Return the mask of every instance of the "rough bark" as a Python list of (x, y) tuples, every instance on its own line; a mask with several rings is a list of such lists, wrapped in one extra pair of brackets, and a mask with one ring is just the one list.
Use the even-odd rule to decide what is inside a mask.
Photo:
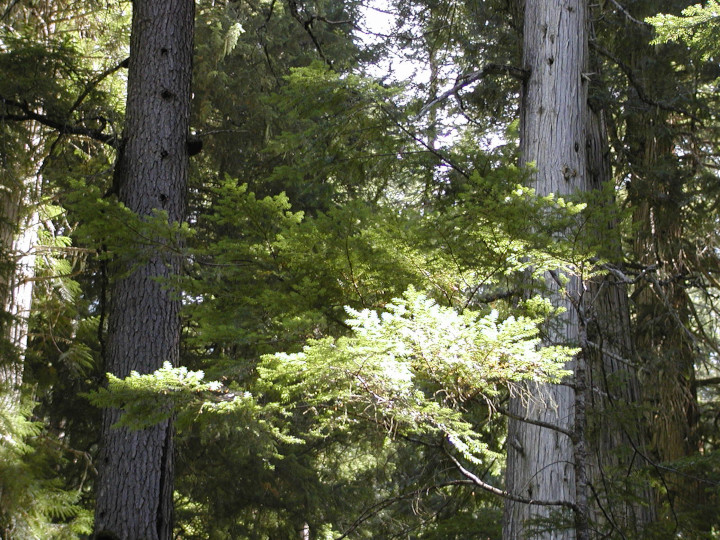
[[(585, 143), (586, 86), (583, 71), (587, 57), (586, 8), (584, 0), (566, 0), (555, 2), (526, 0), (524, 15), (524, 67), (530, 75), (523, 89), (520, 139), (522, 162), (536, 164), (535, 186), (539, 195), (572, 193), (584, 187), (586, 166)], [(531, 423), (539, 421), (557, 426), (570, 433), (576, 429), (576, 396), (571, 386), (542, 384), (531, 388), (533, 397), (528, 403), (516, 398), (511, 401), (511, 414), (525, 417), (526, 422), (509, 419), (507, 475), (507, 489), (511, 494), (536, 500), (564, 500), (578, 505), (580, 511), (573, 516), (564, 515), (567, 527), (556, 524), (537, 534), (533, 534), (533, 522), (552, 518), (552, 508), (506, 501), (503, 537), (510, 539), (530, 538), (569, 539), (582, 537), (587, 527), (583, 520), (587, 519), (583, 463), (575, 460), (585, 452), (582, 435), (574, 444), (566, 434)], [(560, 321), (547, 333), (547, 343), (577, 344), (579, 340), (579, 322), (575, 304), (580, 295), (577, 278), (571, 278), (567, 286), (561, 288), (554, 277), (548, 275), (546, 279), (553, 304), (566, 310)]]
[[(698, 405), (694, 381), (697, 346), (689, 329), (692, 299), (688, 295), (686, 279), (693, 271), (691, 262), (686, 258), (687, 246), (685, 225), (688, 184), (693, 181), (693, 172), (676, 148), (687, 135), (688, 126), (680, 116), (651, 102), (673, 104), (683, 109), (683, 99), (691, 99), (690, 82), (683, 88), (677, 63), (685, 61), (684, 52), (670, 46), (664, 48), (649, 44), (653, 34), (650, 28), (626, 24), (620, 29), (620, 44), (615, 53), (632, 77), (622, 114), (623, 150), (627, 160), (628, 198), (633, 210), (634, 239), (634, 259), (644, 267), (653, 268), (636, 284), (632, 297), (635, 310), (634, 341), (642, 368), (641, 375), (645, 399), (649, 405), (650, 445), (654, 459), (665, 464), (696, 454), (698, 450)], [(688, 476), (673, 473), (671, 465), (661, 472), (673, 513), (669, 518), (674, 520), (677, 514), (693, 513), (704, 504), (704, 489)], [(637, 1), (631, 6), (634, 18), (641, 20), (660, 11), (678, 11), (692, 2), (663, 2)]]
[(636, 103), (635, 112), (627, 118), (627, 135), (631, 165), (635, 173), (629, 194), (635, 207), (633, 219), (637, 229), (634, 247), (637, 260), (647, 266), (653, 266), (658, 269), (639, 285), (634, 295), (637, 314), (636, 340), (642, 355), (649, 386), (657, 391), (648, 398), (658, 403), (658, 414), (654, 415), (656, 424), (654, 444), (661, 459), (669, 461), (692, 454), (697, 449), (694, 430), (697, 419), (697, 403), (693, 388), (695, 356), (692, 339), (687, 329), (689, 317), (689, 299), (682, 280), (688, 272), (684, 259), (682, 242), (683, 226), (683, 213), (679, 203), (683, 196), (683, 172), (678, 169), (674, 154), (673, 129), (666, 126), (666, 114)]
[[(683, 241), (684, 230), (682, 205), (684, 186), (684, 174), (678, 167), (673, 151), (675, 146), (666, 114), (640, 105), (627, 119), (627, 137), (631, 147), (629, 159), (635, 174), (630, 191), (630, 200), (634, 207), (633, 222), (636, 229), (634, 248), (636, 260), (644, 266), (654, 268), (633, 292), (636, 317), (634, 329), (634, 339), (639, 355), (645, 397), (651, 408), (649, 419), (653, 457), (659, 462), (669, 463), (695, 454), (698, 450), (697, 428), (699, 413), (695, 384), (696, 347), (692, 334), (688, 331), (691, 301), (683, 280), (690, 272), (686, 264)], [(683, 474), (672, 474), (672, 465), (662, 473), (668, 492), (668, 500), (676, 513), (694, 512), (697, 506), (703, 504), (702, 488)]]
[(25, 147), (32, 160), (28, 171), (8, 168), (4, 171), (3, 185), (0, 194), (0, 296), (3, 311), (0, 323), (2, 344), (2, 358), (0, 362), (0, 398), (6, 411), (11, 410), (18, 404), (24, 369), (23, 360), (28, 338), (28, 319), (31, 308), (35, 267), (34, 251), (38, 232), (38, 217), (34, 207), (42, 180), (39, 171), (41, 161), (37, 151), (41, 144), (37, 131), (37, 126), (31, 126), (29, 132), (31, 141)]
[[(188, 163), (186, 144), (189, 120), (194, 4), (193, 0), (134, 0), (125, 131), (115, 174), (119, 199), (140, 216), (151, 215), (155, 209), (166, 211), (171, 223), (184, 219)], [(98, 483), (95, 522), (96, 538), (117, 538), (131, 540), (165, 540), (172, 536), (173, 451), (172, 425), (170, 421), (139, 431), (111, 428), (120, 415), (117, 410), (106, 410), (103, 421), (101, 471)], [(177, 365), (180, 331), (178, 295), (167, 287), (167, 280), (179, 272), (180, 259), (159, 243), (148, 247), (144, 262), (127, 276), (132, 261), (118, 262), (116, 271), (119, 276), (112, 288), (107, 341), (106, 370), (119, 377), (125, 377), (133, 370), (143, 373), (153, 372), (167, 362)]]
[[(620, 530), (625, 534), (635, 537), (650, 523), (656, 519), (653, 490), (628, 477), (631, 473), (647, 465), (644, 457), (647, 453), (646, 425), (641, 411), (642, 399), (637, 369), (638, 363), (633, 344), (627, 284), (621, 274), (606, 273), (587, 281), (585, 297), (588, 301), (583, 310), (585, 334), (584, 354), (589, 364), (587, 392), (588, 410), (587, 438), (593, 449), (589, 462), (589, 475), (595, 496), (592, 505), (592, 517), (597, 527), (605, 531)], [(597, 105), (588, 109), (587, 174), (587, 190), (599, 190), (612, 180), (608, 141), (603, 110)], [(620, 236), (613, 210), (615, 202), (610, 195), (607, 200), (595, 201), (604, 208), (594, 226), (605, 241), (603, 254), (616, 268), (620, 268), (623, 256)]]

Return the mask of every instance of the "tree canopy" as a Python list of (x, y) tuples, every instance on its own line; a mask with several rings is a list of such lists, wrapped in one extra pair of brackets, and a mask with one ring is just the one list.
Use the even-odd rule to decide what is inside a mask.
[[(715, 538), (720, 530), (718, 252), (718, 2), (616, 0), (591, 4), (578, 0), (579, 43), (560, 48), (537, 0), (450, 1), (200, 0), (194, 2), (0, 0), (0, 420), (0, 538), (133, 538), (141, 534), (119, 524), (138, 514), (112, 490), (134, 490), (148, 502), (146, 526), (159, 539), (501, 538), (514, 532), (528, 538)], [(577, 52), (578, 95), (553, 80)], [(528, 441), (543, 432), (552, 465), (533, 464)], [(569, 492), (556, 491), (555, 466), (565, 471)], [(566, 149), (557, 138), (564, 128), (579, 134)], [(533, 479), (518, 485), (520, 466), (528, 468)], [(554, 98), (533, 109), (536, 95)]]

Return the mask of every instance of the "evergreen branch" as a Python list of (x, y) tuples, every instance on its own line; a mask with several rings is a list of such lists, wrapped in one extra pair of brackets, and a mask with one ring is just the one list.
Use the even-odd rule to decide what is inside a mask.
[(697, 326), (697, 330), (700, 334), (702, 338), (704, 343), (713, 350), (716, 354), (720, 355), (720, 348), (717, 343), (715, 339), (711, 338), (707, 333), (705, 329), (705, 325), (702, 321), (700, 315), (696, 309), (694, 301), (689, 301), (687, 304), (695, 320)]
[(269, 7), (265, 21), (266, 24), (269, 23), (274, 11), (274, 7), (276, 2), (276, 0), (272, 0)]
[(344, 247), (345, 257), (347, 261), (349, 270), (349, 274), (350, 280), (355, 291), (364, 309), (368, 307), (362, 293), (357, 283), (355, 276), (354, 268), (350, 251), (348, 237), (345, 237)]
[(13, 0), (7, 7), (2, 15), (1, 17), (0, 15), (0, 20), (5, 20), (9, 15), (14, 7), (18, 4), (20, 0)]
[(653, 276), (648, 274), (646, 277), (647, 281), (651, 283), (651, 289), (655, 290), (657, 296), (661, 299), (672, 319), (676, 322), (677, 326), (684, 333), (688, 340), (692, 345), (693, 349), (697, 350), (697, 338), (683, 322), (677, 312), (677, 311), (665, 292), (663, 286), (673, 282), (674, 279), (669, 280), (665, 283), (661, 282)]
[(481, 69), (465, 75), (458, 77), (456, 85), (425, 105), (423, 107), (417, 115), (417, 119), (423, 116), (433, 107), (476, 81), (488, 75), (492, 75), (505, 74), (524, 82), (530, 76), (527, 70), (513, 66), (490, 63)]
[(311, 17), (311, 21), (316, 20), (323, 22), (331, 26), (344, 25), (349, 25), (355, 28), (354, 22), (350, 19), (342, 20), (330, 20), (323, 16), (317, 15)]
[(35, 121), (42, 125), (52, 128), (62, 134), (83, 136), (109, 145), (114, 146), (117, 140), (117, 136), (107, 134), (99, 130), (76, 125), (71, 125), (66, 122), (54, 119), (48, 116), (32, 110), (26, 102), (20, 102), (0, 96), (0, 102), (6, 106), (14, 107), (20, 110), (22, 114), (0, 113), (0, 120), (24, 122), (31, 120)]
[(403, 493), (394, 497), (391, 497), (375, 504), (364, 510), (360, 516), (338, 537), (333, 540), (343, 540), (363, 523), (381, 511), (397, 502), (416, 497), (431, 490), (438, 490), (445, 487), (456, 486), (464, 486), (475, 485), (471, 480), (465, 479), (459, 479), (457, 480), (451, 480)]
[(63, 279), (73, 278), (84, 274), (86, 270), (82, 269), (71, 273), (50, 275), (38, 276), (23, 276), (19, 282), (21, 284), (32, 282), (42, 282), (54, 280)]
[(485, 482), (466, 468), (446, 449), (444, 449), (446, 455), (452, 461), (459, 472), (474, 485), (488, 492), (510, 501), (537, 506), (560, 506), (568, 508), (576, 513), (580, 513), (580, 508), (574, 502), (561, 500), (556, 501), (538, 500), (519, 496), (491, 485)]
[(65, 452), (72, 454), (85, 462), (85, 470), (83, 474), (83, 478), (77, 491), (81, 491), (85, 480), (87, 476), (88, 471), (92, 472), (94, 476), (98, 476), (98, 471), (93, 461), (93, 457), (89, 452), (73, 448), (58, 438), (52, 437), (44, 434), (39, 436), (39, 439), (55, 446)]
[[(619, 534), (622, 540), (627, 540), (627, 538), (620, 527), (617, 524), (615, 519), (609, 514), (607, 509), (606, 509), (602, 499), (592, 483), (590, 482), (588, 486), (598, 507), (601, 511), (604, 517), (611, 526), (613, 531)], [(603, 467), (599, 468), (603, 483), (605, 483), (606, 479)]]
[(388, 109), (384, 104), (378, 103), (380, 108), (401, 131), (422, 147), (426, 149), (428, 153), (432, 154), (444, 163), (467, 179), (470, 179), (470, 173), (465, 170), (442, 152), (434, 148), (420, 137), (414, 133), (408, 128), (403, 125)]
[(540, 427), (552, 430), (565, 435), (572, 441), (575, 442), (576, 436), (574, 433), (568, 430), (551, 423), (527, 418), (517, 415), (504, 408), (496, 407), (496, 410), (502, 414), (516, 420)]
[(324, 62), (332, 69), (334, 69), (331, 61), (327, 57), (322, 49), (322, 47), (317, 38), (312, 30), (313, 21), (318, 17), (310, 16), (309, 18), (305, 18), (299, 13), (297, 0), (288, 0), (288, 4), (290, 12), (293, 18), (297, 20), (303, 27), (313, 43), (318, 53)]

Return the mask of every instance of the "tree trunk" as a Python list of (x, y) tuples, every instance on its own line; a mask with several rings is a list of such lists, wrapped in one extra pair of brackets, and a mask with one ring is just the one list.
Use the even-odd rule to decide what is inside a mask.
[[(697, 428), (699, 413), (695, 384), (695, 370), (696, 346), (689, 330), (690, 303), (683, 277), (690, 274), (685, 259), (683, 240), (683, 222), (684, 174), (677, 165), (672, 137), (674, 129), (668, 125), (666, 115), (646, 106), (639, 106), (627, 120), (627, 135), (631, 150), (629, 160), (636, 173), (629, 191), (631, 203), (634, 207), (633, 222), (636, 228), (635, 259), (646, 267), (654, 267), (645, 281), (639, 283), (632, 295), (636, 309), (635, 342), (639, 352), (646, 398), (651, 407), (650, 421), (652, 438), (651, 443), (655, 459), (667, 463), (694, 455), (698, 450)], [(692, 513), (702, 502), (702, 488), (683, 474), (674, 474), (667, 468), (663, 474), (673, 512)]]
[[(584, 0), (568, 0), (553, 2), (526, 0), (524, 16), (524, 67), (530, 74), (522, 94), (520, 144), (523, 163), (536, 163), (536, 193), (564, 195), (584, 188), (586, 167), (586, 87), (583, 73), (587, 55), (586, 6)], [(587, 495), (585, 489), (583, 436), (578, 437), (575, 446), (567, 434), (531, 423), (540, 422), (556, 426), (567, 432), (574, 432), (576, 427), (576, 399), (585, 397), (580, 393), (577, 397), (571, 386), (542, 384), (532, 387), (533, 398), (527, 403), (517, 398), (512, 399), (510, 407), (512, 415), (523, 417), (526, 421), (510, 419), (508, 431), (507, 490), (515, 496), (538, 501), (560, 501), (577, 505), (575, 515), (555, 515), (562, 507), (542, 506), (506, 501), (503, 537), (510, 539), (534, 538), (569, 539), (587, 537)], [(553, 276), (546, 276), (553, 305), (566, 309), (557, 324), (547, 332), (546, 343), (577, 344), (580, 338), (578, 314), (575, 305), (579, 298), (579, 281), (573, 277), (562, 289)], [(582, 359), (578, 359), (571, 368), (583, 371)], [(563, 524), (556, 520), (551, 524), (542, 520), (564, 517)], [(585, 418), (577, 418), (581, 426)], [(539, 525), (535, 535), (533, 525)]]
[[(633, 344), (627, 283), (620, 274), (608, 273), (587, 281), (584, 299), (591, 299), (583, 308), (585, 333), (584, 354), (589, 364), (587, 392), (588, 412), (587, 438), (593, 449), (589, 462), (589, 476), (595, 497), (590, 509), (597, 529), (608, 531), (618, 529), (628, 536), (637, 537), (645, 527), (656, 519), (655, 496), (650, 488), (628, 478), (628, 472), (647, 466), (643, 456), (647, 455), (647, 427), (640, 409), (642, 402), (641, 390), (637, 370), (637, 358)], [(587, 177), (587, 190), (599, 190), (612, 180), (608, 141), (603, 109), (597, 104), (588, 108)], [(604, 251), (601, 256), (620, 269), (623, 258), (621, 239), (614, 213), (615, 199), (608, 195), (607, 200), (595, 201), (603, 206), (603, 212), (595, 224), (598, 234), (605, 240)], [(600, 68), (593, 66), (592, 72), (597, 74)]]
[(25, 147), (32, 160), (28, 171), (19, 171), (9, 167), (4, 172), (3, 189), (0, 193), (0, 246), (2, 259), (0, 263), (0, 296), (3, 311), (0, 323), (0, 338), (2, 342), (2, 358), (0, 362), (0, 390), (1, 410), (8, 411), (15, 409), (19, 402), (24, 368), (24, 356), (27, 346), (28, 322), (32, 301), (35, 260), (34, 252), (38, 233), (38, 214), (34, 210), (41, 184), (39, 149), (42, 143), (38, 134), (38, 125), (32, 125), (29, 129), (30, 141)]
[[(566, 309), (562, 326), (548, 342), (579, 344), (584, 348), (574, 365), (574, 388), (545, 386), (535, 389), (540, 399), (526, 407), (516, 399), (510, 408), (515, 415), (559, 426), (574, 435), (574, 445), (568, 436), (543, 428), (512, 420), (509, 427), (508, 468), (508, 490), (515, 495), (538, 500), (574, 502), (575, 514), (565, 531), (547, 532), (547, 538), (589, 538), (591, 523), (595, 529), (635, 535), (656, 518), (653, 495), (647, 487), (627, 484), (627, 464), (646, 465), (635, 453), (646, 453), (645, 425), (637, 419), (640, 389), (635, 366), (626, 283), (614, 275), (588, 280), (581, 288), (573, 277), (564, 291), (559, 289), (554, 278), (547, 281), (556, 293), (552, 303)], [(603, 110), (590, 108), (587, 103), (588, 70), (586, 7), (581, 1), (552, 6), (528, 0), (525, 6), (525, 66), (532, 73), (523, 97), (523, 122), (521, 128), (521, 146), (524, 162), (535, 162), (538, 169), (536, 189), (540, 196), (551, 192), (561, 194), (599, 189), (612, 178)], [(534, 519), (548, 519), (552, 511), (509, 502), (506, 507), (505, 537), (526, 538), (531, 530), (518, 524)], [(607, 244), (603, 255), (613, 261), (622, 259), (621, 241), (612, 216), (603, 216), (604, 224), (595, 223)], [(543, 400), (555, 404), (555, 411), (542, 407)], [(594, 496), (590, 501), (587, 493), (592, 483)]]
[[(186, 143), (189, 127), (190, 93), (194, 4), (193, 0), (134, 0), (125, 131), (115, 173), (119, 198), (129, 208), (141, 216), (148, 216), (155, 210), (166, 211), (170, 223), (184, 220), (188, 162)], [(117, 410), (105, 410), (103, 419), (101, 473), (98, 482), (95, 522), (96, 538), (116, 538), (131, 540), (164, 540), (171, 538), (172, 528), (173, 457), (172, 422), (166, 421), (157, 426), (139, 431), (111, 428), (120, 415)], [(143, 373), (153, 372), (167, 362), (178, 365), (180, 329), (178, 295), (160, 282), (178, 274), (181, 261), (175, 253), (156, 243), (148, 246), (144, 262), (127, 275), (133, 261), (118, 261), (116, 271), (119, 276), (112, 288), (107, 343), (106, 370), (119, 377), (127, 377), (133, 370)]]
[[(697, 345), (689, 329), (692, 299), (688, 294), (686, 279), (693, 270), (688, 262), (685, 223), (687, 216), (688, 185), (693, 179), (692, 165), (684, 164), (683, 152), (677, 152), (677, 147), (687, 136), (688, 125), (673, 114), (647, 102), (647, 94), (657, 101), (691, 108), (691, 82), (682, 83), (678, 75), (684, 52), (672, 47), (651, 45), (652, 29), (626, 25), (620, 35), (623, 44), (616, 53), (632, 71), (641, 88), (631, 84), (627, 93), (627, 102), (622, 111), (625, 156), (627, 160), (628, 198), (633, 209), (634, 241), (634, 260), (651, 269), (636, 286), (632, 297), (635, 309), (634, 341), (641, 362), (644, 397), (650, 406), (651, 446), (655, 459), (666, 464), (698, 453), (698, 428), (699, 412), (694, 380)], [(704, 490), (688, 475), (672, 473), (672, 465), (661, 473), (673, 513), (665, 518), (673, 520), (677, 514), (695, 513), (705, 503)], [(641, 20), (660, 11), (678, 11), (693, 2), (644, 2), (633, 3), (633, 16)], [(700, 517), (698, 527), (709, 527), (709, 522)]]

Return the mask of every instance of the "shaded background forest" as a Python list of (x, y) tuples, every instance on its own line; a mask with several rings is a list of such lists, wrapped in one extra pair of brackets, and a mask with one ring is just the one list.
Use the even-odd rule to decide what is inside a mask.
[[(126, 407), (128, 424), (137, 429), (171, 416), (176, 419), (175, 536), (188, 539), (501, 538), (503, 500), (485, 487), (503, 487), (509, 396), (522, 393), (527, 381), (558, 380), (571, 350), (542, 342), (557, 317), (537, 276), (556, 267), (584, 278), (608, 275), (629, 293), (628, 344), (620, 358), (638, 373), (640, 399), (621, 410), (618, 426), (642, 421), (644, 447), (620, 446), (592, 489), (604, 514), (596, 529), (612, 538), (716, 538), (720, 533), (718, 318), (719, 273), (718, 218), (718, 2), (687, 10), (691, 2), (632, 0), (591, 5), (589, 105), (605, 121), (612, 181), (602, 189), (567, 199), (534, 196), (531, 171), (518, 166), (518, 121), (522, 80), (522, 11), (505, 0), (398, 1), (367, 8), (357, 2), (276, 0), (196, 2), (191, 133), (202, 150), (190, 159), (187, 221), (183, 225), (136, 217), (117, 201), (113, 172), (123, 126), (131, 2), (0, 1), (0, 292), (3, 300), (0, 416), (0, 538), (78, 538), (92, 533), (102, 404)], [(105, 344), (113, 263), (119, 256), (139, 261), (153, 248), (182, 254), (183, 270), (168, 286), (183, 298), (180, 366), (121, 382), (106, 393)], [(656, 521), (644, 531), (628, 531), (612, 513), (615, 501), (637, 497), (637, 486), (652, 486)], [(587, 346), (603, 348), (601, 324)], [(590, 417), (589, 437), (604, 424)]]

